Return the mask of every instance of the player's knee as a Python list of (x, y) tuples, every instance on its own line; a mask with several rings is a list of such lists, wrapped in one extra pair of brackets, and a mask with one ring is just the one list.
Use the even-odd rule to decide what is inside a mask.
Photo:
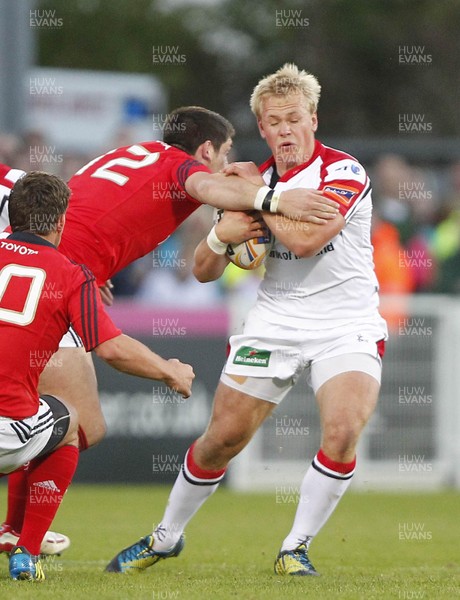
[(195, 452), (199, 457), (200, 466), (204, 468), (221, 468), (227, 464), (232, 458), (236, 456), (239, 452), (246, 444), (248, 440), (240, 433), (232, 433), (227, 431), (224, 434), (215, 436), (208, 433), (199, 440), (199, 448), (196, 448)]
[(217, 439), (216, 442), (218, 450), (221, 456), (225, 457), (229, 460), (238, 454), (250, 440), (251, 436), (244, 431), (238, 430), (229, 430)]
[(234, 432), (233, 434), (228, 436), (228, 437), (224, 442), (225, 449), (230, 452), (234, 455), (243, 447), (247, 444), (250, 438), (245, 433), (239, 432)]
[(323, 432), (323, 440), (322, 445), (328, 456), (332, 459), (340, 462), (344, 456), (348, 455), (350, 451), (354, 451), (356, 445), (361, 431), (359, 427), (348, 426), (341, 424), (337, 424), (325, 428)]

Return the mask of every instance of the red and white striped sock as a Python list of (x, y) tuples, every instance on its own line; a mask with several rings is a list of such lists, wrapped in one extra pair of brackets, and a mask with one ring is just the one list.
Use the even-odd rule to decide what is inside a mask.
[(226, 469), (211, 471), (200, 468), (194, 461), (193, 452), (195, 443), (190, 446), (187, 452), (180, 472), (171, 491), (163, 518), (154, 531), (154, 549), (158, 551), (168, 551), (176, 544), (188, 523), (206, 500), (217, 488), (225, 473)]
[(311, 466), (307, 471), (301, 484), (299, 501), (292, 529), (282, 544), (282, 551), (295, 549), (302, 543), (307, 542), (307, 548), (312, 539), (319, 531), (329, 518), (343, 495), (348, 488), (355, 470), (356, 458), (350, 463), (342, 463), (334, 461), (327, 457), (321, 449), (314, 458)]

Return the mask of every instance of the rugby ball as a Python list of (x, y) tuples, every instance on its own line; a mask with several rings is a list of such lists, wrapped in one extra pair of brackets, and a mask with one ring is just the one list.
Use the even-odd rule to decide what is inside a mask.
[[(264, 263), (272, 248), (274, 239), (269, 229), (267, 235), (251, 239), (245, 242), (237, 244), (229, 244), (226, 253), (231, 262), (243, 269), (250, 270), (258, 268)], [(217, 222), (222, 217), (223, 211), (221, 208), (217, 215)]]

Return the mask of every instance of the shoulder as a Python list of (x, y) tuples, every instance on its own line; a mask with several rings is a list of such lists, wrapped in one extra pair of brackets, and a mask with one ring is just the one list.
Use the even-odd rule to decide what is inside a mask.
[(184, 180), (190, 175), (195, 172), (201, 171), (209, 173), (210, 172), (207, 166), (197, 161), (194, 157), (183, 150), (174, 146), (171, 146), (163, 142), (151, 142), (160, 154), (164, 165), (169, 165), (172, 171), (177, 172), (179, 179)]
[(52, 255), (49, 260), (54, 263), (55, 269), (60, 271), (63, 277), (68, 279), (70, 285), (71, 281), (74, 286), (79, 286), (85, 283), (95, 282), (96, 280), (95, 276), (92, 272), (86, 265), (77, 263), (65, 255), (51, 249)]
[(367, 174), (364, 168), (356, 158), (346, 152), (322, 145), (321, 152), (322, 164), (321, 173), (322, 177), (325, 182), (338, 179), (343, 180), (353, 180), (359, 182), (364, 185), (368, 179)]
[(75, 278), (80, 280), (81, 283), (88, 283), (95, 282), (96, 278), (92, 271), (86, 265), (77, 263), (66, 257), (63, 257), (67, 259), (68, 263), (67, 269)]

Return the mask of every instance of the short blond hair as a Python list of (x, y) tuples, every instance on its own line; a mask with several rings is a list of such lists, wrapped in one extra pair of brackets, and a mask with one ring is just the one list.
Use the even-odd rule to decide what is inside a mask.
[(320, 96), (321, 87), (316, 77), (307, 71), (301, 70), (293, 63), (285, 63), (278, 71), (261, 79), (254, 89), (250, 99), (250, 106), (257, 119), (260, 119), (262, 110), (262, 101), (264, 97), (278, 95), (286, 96), (290, 94), (302, 94), (306, 101), (309, 109), (312, 114), (316, 112)]

